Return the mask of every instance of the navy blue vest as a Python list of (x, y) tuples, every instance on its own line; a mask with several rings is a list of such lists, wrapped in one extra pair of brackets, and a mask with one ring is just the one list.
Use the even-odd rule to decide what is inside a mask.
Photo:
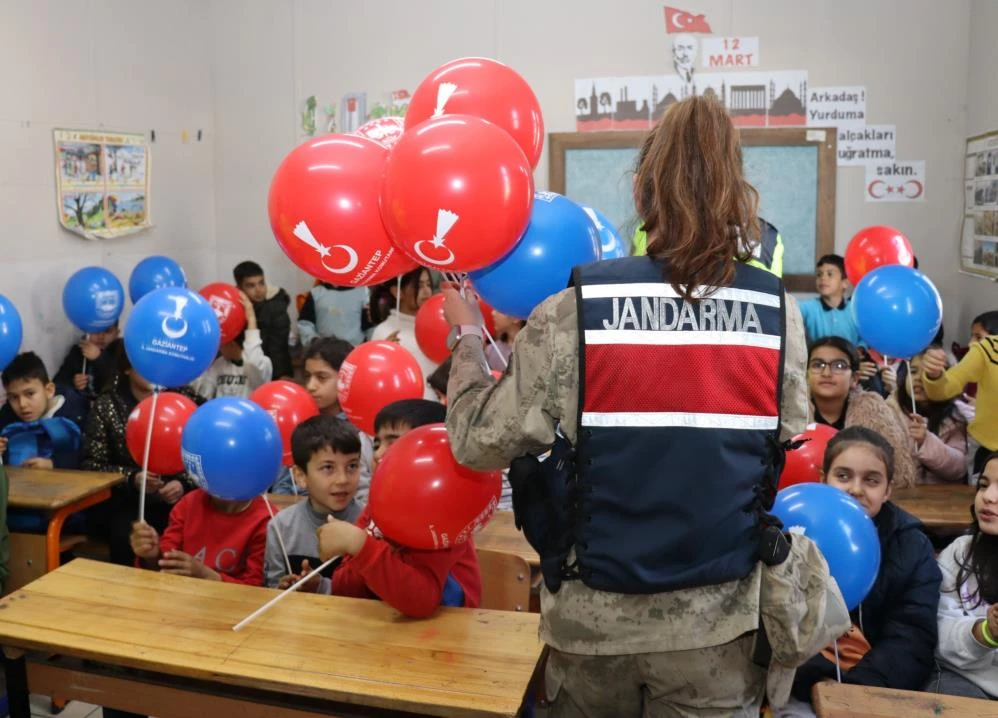
[(655, 593), (725, 582), (747, 576), (759, 558), (760, 520), (768, 506), (762, 497), (774, 483), (781, 450), (778, 443), (784, 342), (784, 299), (781, 279), (763, 270), (738, 263), (734, 284), (687, 303), (662, 278), (662, 265), (646, 257), (628, 257), (574, 269), (580, 332), (580, 420), (567, 520), (577, 563), (562, 568), (563, 578), (576, 573), (591, 588), (620, 593)]

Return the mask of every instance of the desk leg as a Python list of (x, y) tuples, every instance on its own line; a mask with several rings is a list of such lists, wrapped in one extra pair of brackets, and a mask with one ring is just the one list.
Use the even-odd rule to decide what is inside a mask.
[(50, 517), (46, 537), (46, 572), (51, 572), (59, 567), (60, 560), (61, 532), (65, 521), (70, 515), (111, 498), (111, 489), (106, 489), (58, 510)]
[(8, 699), (10, 718), (31, 718), (30, 697), (27, 678), (26, 657), (23, 650), (4, 648), (3, 653), (4, 669)]

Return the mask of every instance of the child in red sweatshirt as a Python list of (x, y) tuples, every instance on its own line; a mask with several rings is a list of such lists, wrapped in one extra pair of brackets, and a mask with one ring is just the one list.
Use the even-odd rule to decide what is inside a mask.
[[(341, 596), (381, 599), (405, 615), (418, 618), (430, 616), (440, 606), (478, 607), (481, 599), (481, 580), (476, 551), (471, 539), (460, 545), (438, 550), (418, 550), (397, 545), (384, 538), (371, 519), (366, 508), (355, 524), (330, 518), (318, 531), (320, 557), (324, 562), (335, 555), (344, 555), (343, 561), (333, 574), (331, 581), (315, 582), (305, 590), (319, 590)], [(375, 466), (392, 440), (419, 426), (443, 421), (445, 408), (436, 402), (414, 399), (392, 403), (380, 411), (375, 420)]]
[(267, 527), (270, 516), (263, 498), (256, 497), (248, 501), (231, 501), (215, 498), (200, 488), (185, 495), (172, 509), (167, 527), (161, 539), (156, 530), (144, 522), (135, 522), (129, 539), (139, 566), (178, 575), (258, 586), (263, 586), (263, 569)]

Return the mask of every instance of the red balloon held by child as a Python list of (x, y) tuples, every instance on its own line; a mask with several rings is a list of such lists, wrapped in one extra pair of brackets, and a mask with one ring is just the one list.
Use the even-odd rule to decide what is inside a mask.
[(250, 400), (264, 408), (276, 421), (282, 442), (282, 464), (289, 467), (293, 464), (291, 448), (291, 434), (298, 425), (319, 413), (314, 398), (301, 386), (285, 379), (265, 383), (250, 394)]
[(340, 368), (337, 382), (339, 402), (349, 421), (368, 435), (374, 435), (374, 419), (378, 412), (388, 404), (403, 399), (417, 399), (423, 397), (425, 390), (423, 376), (416, 358), (398, 343), (387, 341), (370, 341), (359, 345), (349, 353)]
[(372, 520), (386, 538), (408, 548), (430, 550), (447, 548), (463, 544), (478, 530), (487, 524), (496, 510), (501, 491), (501, 472), (477, 472), (457, 463), (450, 447), (444, 424), (433, 424), (420, 427), (406, 433), (393, 444), (379, 463), (371, 482), (369, 505)]
[(241, 299), (239, 290), (233, 285), (221, 282), (205, 285), (199, 292), (208, 302), (218, 318), (221, 332), (220, 339), (220, 344), (225, 344), (231, 342), (245, 329), (247, 322), (245, 310)]
[(415, 318), (414, 333), (420, 350), (433, 362), (442, 363), (451, 355), (447, 347), (447, 338), (450, 331), (450, 326), (444, 314), (444, 294), (435, 294), (428, 299), (420, 306)]
[(855, 234), (848, 245), (844, 256), (847, 278), (854, 288), (867, 273), (881, 266), (895, 264), (913, 267), (915, 257), (909, 241), (903, 233), (891, 227), (879, 225), (864, 228)]
[[(185, 470), (181, 454), (181, 442), (183, 428), (197, 407), (193, 401), (185, 396), (174, 392), (161, 392), (155, 397), (156, 403), (150, 445), (148, 470), (153, 473), (164, 475), (176, 474)], [(143, 462), (147, 435), (154, 397), (150, 396), (139, 403), (129, 416), (126, 424), (125, 435), (126, 444), (135, 463), (141, 466)]]
[(805, 442), (797, 448), (786, 452), (786, 460), (777, 486), (781, 490), (789, 486), (804, 483), (813, 483), (820, 482), (822, 478), (822, 468), (825, 451), (828, 443), (837, 432), (833, 427), (821, 424), (809, 424), (803, 433), (792, 438), (793, 442)]

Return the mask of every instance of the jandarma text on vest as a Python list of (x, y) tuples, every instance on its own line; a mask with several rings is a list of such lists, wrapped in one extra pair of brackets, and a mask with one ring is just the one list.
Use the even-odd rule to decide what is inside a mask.
[(603, 318), (602, 323), (605, 330), (724, 331), (762, 333), (760, 321), (754, 305), (749, 302), (705, 298), (692, 303), (666, 297), (613, 297), (612, 302), (612, 319)]

